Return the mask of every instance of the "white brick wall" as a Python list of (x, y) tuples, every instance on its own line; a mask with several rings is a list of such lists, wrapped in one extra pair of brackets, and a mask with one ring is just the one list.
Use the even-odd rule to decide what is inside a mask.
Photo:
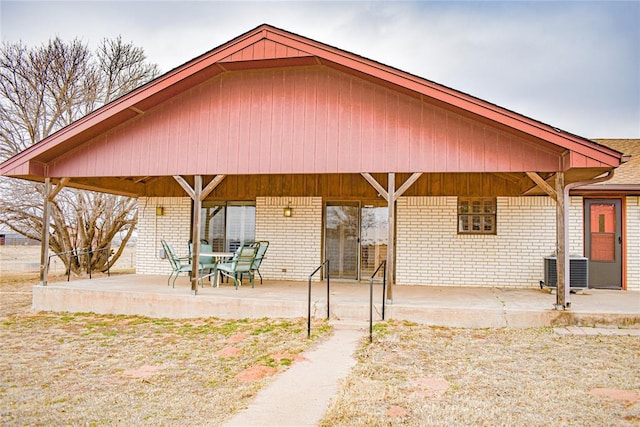
[(634, 196), (630, 196), (626, 198), (626, 249), (627, 271), (627, 289), (632, 290), (640, 291), (640, 197)]
[[(555, 251), (555, 204), (549, 197), (498, 197), (497, 236), (457, 235), (456, 197), (403, 197), (398, 200), (397, 215), (397, 283), (405, 284), (535, 287), (543, 277), (543, 257)], [(290, 280), (306, 280), (310, 272), (321, 262), (323, 200), (318, 197), (259, 197), (256, 201), (256, 240), (267, 240), (271, 243), (260, 273), (266, 278)], [(191, 202), (189, 198), (143, 198), (139, 199), (138, 240), (136, 250), (136, 271), (140, 274), (169, 274), (170, 268), (168, 260), (159, 258), (160, 242), (163, 238), (174, 245), (178, 255), (186, 255), (190, 231)], [(626, 224), (627, 288), (640, 291), (640, 197), (632, 196), (626, 198)], [(583, 198), (572, 197), (570, 203), (570, 254), (583, 255)], [(288, 203), (293, 207), (292, 218), (283, 217), (283, 209)], [(164, 207), (164, 216), (156, 216), (157, 205)]]
[[(481, 236), (457, 235), (457, 197), (413, 197), (399, 198), (397, 206), (397, 261), (396, 279), (398, 284), (408, 284), (535, 287), (543, 277), (543, 257), (555, 252), (555, 203), (546, 197), (497, 197), (497, 235)], [(570, 254), (582, 254), (582, 204), (580, 198), (572, 198), (570, 209), (571, 227)]]
[[(570, 197), (569, 212), (569, 241), (570, 255), (584, 256), (584, 202), (582, 197)], [(552, 202), (551, 199), (547, 198), (552, 208), (555, 216), (555, 202)], [(555, 217), (552, 230), (555, 237)]]
[[(159, 253), (162, 247), (160, 242), (161, 238), (172, 244), (178, 256), (188, 255), (188, 244), (191, 234), (190, 228), (191, 198), (180, 198), (140, 197), (138, 201), (139, 210), (138, 227), (138, 238), (136, 246), (136, 273), (141, 274), (168, 274), (172, 271), (168, 260), (159, 258)], [(156, 206), (163, 206), (163, 216), (156, 216)]]
[[(266, 257), (261, 267), (260, 271), (265, 278), (286, 280), (306, 280), (308, 275), (321, 263), (322, 220), (323, 201), (321, 197), (257, 197), (256, 202), (256, 240), (266, 240), (270, 242)], [(286, 219), (283, 215), (283, 208), (289, 204), (293, 209), (293, 216)]]

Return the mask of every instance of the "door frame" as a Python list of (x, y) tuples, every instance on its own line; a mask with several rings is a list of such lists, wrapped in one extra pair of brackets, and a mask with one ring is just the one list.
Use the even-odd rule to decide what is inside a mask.
[(587, 249), (587, 244), (586, 213), (587, 215), (586, 204), (586, 200), (620, 200), (620, 208), (622, 246), (621, 249), (621, 290), (627, 290), (627, 253), (626, 249), (627, 245), (626, 220), (626, 195), (613, 195), (584, 195), (582, 203), (582, 218), (583, 224), (582, 228), (583, 240), (583, 255), (588, 258)]
[[(363, 245), (362, 247), (363, 233), (362, 223), (363, 209), (378, 208), (384, 209), (386, 216), (386, 224), (387, 230), (385, 230), (385, 235), (388, 241), (388, 205), (385, 203), (378, 200), (373, 201), (367, 200), (361, 200), (359, 213), (360, 217), (359, 222), (359, 249), (358, 253), (359, 261), (359, 267), (358, 274), (359, 280), (367, 280), (371, 277), (367, 275), (363, 277), (363, 270), (362, 261), (363, 257), (362, 251)], [(380, 264), (373, 265), (373, 270), (375, 270)], [(385, 251), (384, 257), (387, 258), (387, 254)], [(387, 241), (387, 245), (389, 244)]]
[(358, 207), (357, 245), (356, 262), (356, 278), (340, 278), (340, 280), (363, 281), (362, 270), (362, 212), (365, 207), (382, 207), (386, 208), (386, 204), (383, 204), (380, 200), (360, 199), (355, 200), (351, 199), (326, 199), (323, 200), (322, 227), (322, 258), (323, 260), (327, 259), (327, 252), (326, 254), (327, 245), (326, 241), (327, 237), (326, 231), (327, 211), (327, 206), (353, 205)]
[(328, 259), (327, 248), (328, 248), (327, 241), (327, 206), (357, 206), (358, 213), (357, 220), (357, 228), (356, 267), (355, 265), (356, 273), (354, 278), (346, 278), (340, 277), (339, 280), (360, 281), (360, 241), (361, 235), (360, 227), (362, 202), (359, 200), (339, 200), (324, 200), (323, 207), (323, 225), (322, 238), (323, 246), (322, 248), (323, 260)]

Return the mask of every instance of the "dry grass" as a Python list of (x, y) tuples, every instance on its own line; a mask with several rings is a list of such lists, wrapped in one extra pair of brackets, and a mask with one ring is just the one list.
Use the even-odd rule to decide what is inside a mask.
[[(228, 321), (212, 318), (184, 320), (156, 319), (132, 316), (58, 313), (34, 313), (30, 309), (32, 283), (14, 281), (0, 287), (0, 425), (219, 425), (237, 411), (245, 407), (259, 389), (273, 379), (268, 377), (254, 381), (246, 381), (246, 371), (257, 366), (273, 368), (260, 370), (271, 373), (286, 369), (300, 353), (311, 346), (320, 337), (316, 334), (311, 341), (306, 339), (306, 320), (269, 319)], [(319, 323), (313, 326), (316, 333), (324, 336), (330, 331), (326, 324)]]
[[(640, 425), (640, 362), (640, 341), (637, 337), (619, 336), (559, 336), (549, 329), (486, 329), (478, 330), (428, 327), (399, 322), (389, 322), (378, 325), (373, 345), (363, 347), (358, 355), (359, 362), (343, 385), (324, 418), (323, 426), (444, 426), (461, 425), (488, 426), (509, 425), (546, 426), (550, 425), (607, 426)], [(593, 395), (590, 391), (600, 388), (631, 390), (636, 399), (621, 401)]]
[[(325, 323), (314, 324), (314, 342), (307, 341), (305, 322), (274, 319), (228, 321), (212, 319), (175, 320), (89, 314), (37, 313), (30, 310), (32, 284), (37, 282), (37, 274), (4, 274), (0, 286), (0, 425), (219, 425), (244, 406), (272, 377), (255, 382), (243, 382), (246, 373), (256, 366), (275, 368), (275, 373), (284, 369), (302, 352), (329, 333)], [(640, 426), (640, 338), (621, 336), (558, 336), (548, 329), (513, 330), (436, 328), (391, 321), (376, 326), (374, 345), (364, 344), (358, 354), (359, 361), (332, 402), (321, 424), (325, 426), (496, 426), (511, 425)], [(633, 397), (627, 400), (615, 400), (592, 391), (604, 389), (623, 390)]]

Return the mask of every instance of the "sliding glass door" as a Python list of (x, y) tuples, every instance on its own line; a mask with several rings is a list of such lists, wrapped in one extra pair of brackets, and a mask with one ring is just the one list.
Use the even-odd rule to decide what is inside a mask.
[(246, 242), (251, 242), (255, 241), (255, 205), (243, 204), (227, 204), (226, 239), (226, 251), (233, 252), (240, 247)]
[(327, 202), (325, 214), (325, 257), (330, 260), (331, 275), (336, 278), (349, 279), (364, 279), (370, 277), (381, 262), (386, 259), (388, 216), (387, 208), (368, 205), (361, 207), (360, 202)]
[(213, 246), (213, 251), (218, 252), (233, 252), (246, 242), (255, 241), (255, 205), (253, 204), (228, 202), (230, 203), (208, 202), (203, 202), (202, 212), (201, 237)]
[(332, 203), (328, 202), (326, 206), (325, 229), (325, 249), (326, 257), (330, 262), (330, 273), (332, 277), (350, 279), (358, 279), (359, 219), (359, 203), (355, 202), (344, 202)]
[(360, 247), (361, 279), (368, 279), (378, 267), (382, 261), (386, 260), (387, 253), (388, 231), (388, 207), (366, 205), (361, 208), (361, 232)]

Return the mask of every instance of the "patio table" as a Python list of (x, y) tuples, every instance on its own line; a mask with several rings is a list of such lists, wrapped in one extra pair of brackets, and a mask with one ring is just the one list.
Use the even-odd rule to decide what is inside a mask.
[(214, 258), (218, 260), (218, 261), (225, 258), (230, 258), (234, 256), (234, 252), (199, 252), (199, 256), (213, 257)]
[[(234, 252), (199, 252), (199, 256), (203, 257), (212, 257), (216, 265), (222, 261), (225, 260), (234, 256)], [(213, 275), (213, 273), (210, 273), (199, 278), (201, 281)]]

